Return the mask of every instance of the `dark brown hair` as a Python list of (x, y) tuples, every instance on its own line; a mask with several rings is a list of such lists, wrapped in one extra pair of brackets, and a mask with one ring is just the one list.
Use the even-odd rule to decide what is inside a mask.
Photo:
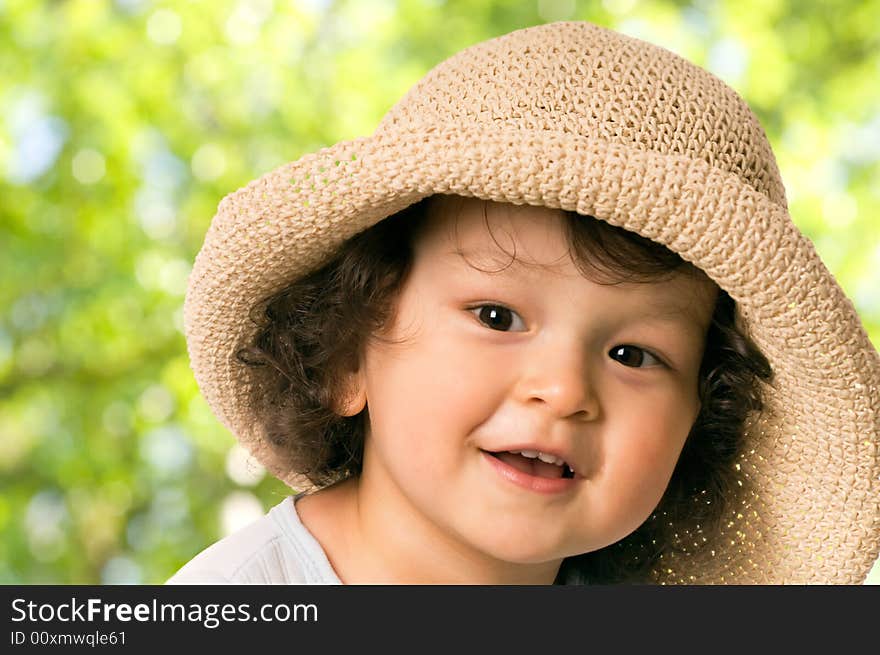
[[(252, 402), (259, 403), (270, 443), (292, 472), (302, 473), (316, 486), (325, 486), (361, 473), (367, 411), (346, 418), (333, 411), (343, 388), (344, 373), (355, 368), (367, 341), (389, 324), (397, 297), (412, 267), (413, 245), (426, 221), (430, 196), (348, 240), (331, 262), (254, 306), (251, 317), (260, 328), (252, 346), (238, 352), (239, 361), (249, 366), (258, 382), (254, 387)], [(705, 534), (722, 516), (728, 491), (735, 483), (734, 461), (740, 451), (745, 421), (750, 413), (762, 407), (760, 382), (772, 378), (769, 363), (737, 323), (734, 300), (719, 289), (699, 374), (700, 412), (692, 428), (665, 493), (653, 515), (625, 539), (600, 550), (564, 560), (557, 581), (585, 580), (594, 583), (644, 581), (661, 554), (678, 547), (677, 524), (700, 525)], [(649, 282), (681, 273), (703, 276), (701, 272), (661, 245), (596, 219), (567, 212), (565, 225), (572, 258), (585, 275), (598, 283)]]

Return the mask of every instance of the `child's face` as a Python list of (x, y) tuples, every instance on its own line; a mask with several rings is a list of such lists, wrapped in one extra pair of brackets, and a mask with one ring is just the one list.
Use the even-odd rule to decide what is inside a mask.
[[(599, 285), (582, 276), (569, 256), (561, 212), (543, 208), (486, 203), (489, 232), (481, 200), (445, 198), (438, 202), (428, 226), (416, 243), (414, 265), (396, 306), (396, 319), (387, 336), (405, 341), (394, 345), (372, 340), (364, 353), (349, 414), (366, 402), (369, 419), (360, 492), (373, 495), (405, 526), (435, 543), (452, 543), (460, 552), (502, 563), (549, 562), (604, 547), (624, 537), (644, 521), (659, 502), (699, 408), (697, 388), (705, 334), (714, 306), (715, 288), (707, 279), (681, 274), (666, 281), (644, 284)], [(563, 468), (505, 452), (522, 450), (541, 451), (564, 459), (576, 473), (574, 478), (562, 477)]]

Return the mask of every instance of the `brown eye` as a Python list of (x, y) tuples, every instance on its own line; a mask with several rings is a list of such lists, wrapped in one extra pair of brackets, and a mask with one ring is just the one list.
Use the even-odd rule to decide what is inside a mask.
[(472, 309), (480, 322), (491, 329), (501, 331), (508, 331), (512, 328), (516, 331), (524, 331), (525, 327), (523, 321), (516, 312), (500, 305), (483, 305)]
[(621, 345), (613, 347), (609, 352), (609, 356), (616, 361), (626, 366), (635, 368), (660, 365), (662, 364), (655, 356), (641, 348), (630, 345)]

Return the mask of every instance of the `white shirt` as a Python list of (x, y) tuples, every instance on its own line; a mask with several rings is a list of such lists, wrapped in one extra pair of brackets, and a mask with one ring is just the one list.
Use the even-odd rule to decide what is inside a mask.
[[(258, 520), (208, 547), (183, 566), (166, 584), (343, 584), (332, 567), (321, 545), (301, 522), (295, 507), (296, 496), (289, 496)], [(566, 580), (566, 584), (586, 584), (579, 575), (575, 574)]]
[(295, 497), (289, 496), (258, 520), (208, 547), (183, 566), (166, 584), (341, 584), (320, 544), (301, 522), (295, 507)]

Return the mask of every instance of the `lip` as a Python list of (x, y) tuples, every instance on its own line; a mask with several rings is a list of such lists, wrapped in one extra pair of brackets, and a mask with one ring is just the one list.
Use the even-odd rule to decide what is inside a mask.
[(572, 490), (579, 481), (579, 477), (569, 478), (548, 478), (530, 475), (510, 466), (487, 451), (481, 450), (482, 457), (493, 470), (505, 480), (521, 488), (538, 493), (550, 495), (564, 493)]
[(501, 452), (506, 451), (510, 452), (535, 451), (541, 452), (556, 457), (565, 461), (571, 469), (574, 474), (574, 479), (582, 477), (572, 464), (573, 456), (569, 453), (557, 449), (553, 449), (533, 443), (526, 443), (517, 445), (486, 448), (480, 448), (487, 452)]

